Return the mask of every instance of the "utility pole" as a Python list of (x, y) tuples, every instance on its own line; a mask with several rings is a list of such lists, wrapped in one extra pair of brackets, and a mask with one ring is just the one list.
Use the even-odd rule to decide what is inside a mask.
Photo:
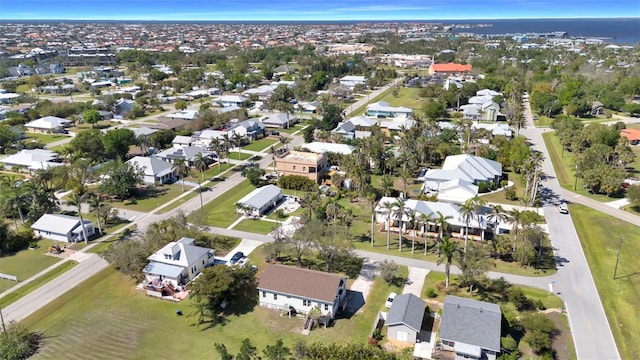
[(617, 252), (616, 263), (615, 265), (613, 278), (614, 280), (616, 279), (618, 263), (619, 263), (619, 259), (621, 250), (622, 244), (624, 237), (625, 236), (621, 235), (619, 243), (618, 251)]

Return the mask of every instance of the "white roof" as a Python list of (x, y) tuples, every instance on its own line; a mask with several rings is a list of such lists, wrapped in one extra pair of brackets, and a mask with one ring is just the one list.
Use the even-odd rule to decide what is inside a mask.
[(354, 151), (355, 147), (345, 144), (330, 143), (318, 142), (313, 142), (311, 143), (306, 143), (301, 145), (301, 149), (306, 149), (310, 151), (310, 152), (322, 154), (328, 152), (336, 153), (345, 155), (349, 155)]
[[(59, 214), (43, 214), (31, 227), (32, 229), (46, 231), (59, 234), (68, 234), (78, 226), (80, 225), (80, 219), (77, 217)], [(86, 225), (92, 224), (92, 222), (88, 220), (83, 220)]]
[[(405, 202), (405, 208), (427, 216), (433, 221), (438, 220), (438, 211), (446, 217), (451, 216), (451, 217), (447, 222), (452, 225), (465, 227), (466, 224), (459, 214), (459, 206), (455, 204), (447, 202), (433, 202), (411, 199), (407, 199)], [(389, 203), (395, 203), (398, 198), (386, 197), (381, 198), (381, 199), (376, 207), (376, 212), (382, 214), (387, 214), (387, 211), (382, 204)], [(469, 226), (473, 228), (480, 228), (477, 216), (474, 216), (470, 219)], [(405, 223), (410, 220), (409, 215), (405, 213), (402, 218)], [(481, 209), (480, 212), (485, 215), (488, 210), (489, 209)], [(485, 216), (481, 216), (481, 221), (483, 221), (483, 226), (486, 223)], [(397, 220), (395, 216), (392, 215), (392, 219)]]
[(25, 124), (25, 127), (42, 129), (49, 130), (53, 130), (64, 126), (71, 123), (71, 121), (66, 119), (52, 116), (47, 116), (32, 121)]
[(195, 110), (186, 110), (178, 112), (167, 115), (167, 117), (177, 119), (192, 120), (196, 118), (197, 118), (198, 112)]
[(238, 95), (224, 95), (217, 98), (216, 101), (220, 102), (231, 103), (241, 103), (247, 101), (248, 99), (242, 96)]
[(437, 197), (439, 201), (448, 202), (459, 203), (461, 204), (474, 197), (478, 195), (478, 186), (474, 185), (471, 183), (461, 179), (456, 179), (447, 181), (440, 184)]
[(443, 170), (452, 170), (459, 169), (473, 178), (473, 179), (478, 180), (492, 179), (502, 175), (502, 165), (498, 162), (477, 156), (466, 154), (447, 156), (442, 167)]
[(266, 185), (259, 188), (255, 189), (250, 193), (245, 196), (236, 203), (256, 209), (261, 209), (262, 207), (270, 202), (280, 198), (282, 195), (282, 190), (275, 185), (269, 184), (271, 185)]
[(151, 262), (155, 262), (189, 268), (195, 264), (203, 255), (213, 251), (212, 249), (201, 247), (194, 245), (194, 239), (190, 238), (182, 238), (176, 242), (170, 242), (161, 249), (147, 258)]
[(30, 168), (31, 169), (45, 169), (50, 167), (64, 165), (53, 161), (58, 158), (58, 154), (52, 151), (41, 149), (24, 149), (17, 153), (4, 158), (0, 160), (3, 163), (9, 166), (17, 165)]
[(189, 136), (185, 136), (177, 135), (172, 141), (173, 144), (189, 144), (193, 142), (194, 141), (193, 137)]
[(170, 173), (173, 171), (173, 166), (172, 164), (159, 159), (139, 156), (135, 156), (135, 157), (127, 161), (127, 163), (134, 165), (143, 170), (145, 176), (161, 177)]
[(16, 93), (0, 93), (0, 100), (4, 100), (17, 98), (22, 96)]
[(481, 96), (474, 96), (470, 98), (469, 97), (468, 103), (471, 104), (483, 104), (485, 103), (493, 100), (493, 96), (489, 95), (483, 95)]
[(477, 96), (483, 96), (488, 95), (492, 97), (497, 96), (502, 96), (502, 93), (498, 92), (488, 89), (481, 89), (483, 90), (478, 90), (476, 93)]
[(370, 104), (366, 106), (367, 111), (387, 112), (404, 113), (412, 113), (413, 110), (409, 108), (403, 107), (395, 107), (391, 106), (386, 102), (381, 101), (374, 103)]

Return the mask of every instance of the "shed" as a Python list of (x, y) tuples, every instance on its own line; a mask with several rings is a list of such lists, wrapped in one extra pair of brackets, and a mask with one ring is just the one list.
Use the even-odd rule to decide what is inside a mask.
[(417, 339), (421, 329), (426, 308), (425, 301), (414, 295), (409, 293), (396, 296), (387, 317), (387, 324), (388, 330), (387, 335), (389, 339), (394, 340), (415, 343)]

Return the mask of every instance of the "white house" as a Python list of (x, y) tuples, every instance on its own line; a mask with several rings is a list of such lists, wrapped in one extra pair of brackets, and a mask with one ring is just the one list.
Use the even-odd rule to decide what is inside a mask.
[(5, 167), (10, 168), (17, 167), (28, 172), (39, 169), (47, 169), (51, 167), (64, 165), (58, 161), (58, 154), (52, 151), (43, 149), (24, 149), (19, 152), (0, 159), (0, 163), (3, 163)]
[(500, 112), (500, 106), (492, 100), (481, 103), (471, 103), (460, 107), (463, 113), (463, 118), (478, 121), (482, 120), (487, 121), (496, 121)]
[(477, 156), (465, 154), (447, 156), (443, 164), (442, 169), (433, 169), (428, 171), (425, 175), (425, 181), (440, 183), (452, 180), (461, 179), (474, 184), (482, 182), (492, 182), (499, 185), (502, 175), (502, 165), (498, 162)]
[(441, 182), (425, 181), (422, 188), (423, 193), (436, 194), (438, 201), (455, 203), (459, 204), (463, 204), (469, 199), (473, 198), (478, 195), (478, 187), (472, 183), (461, 179), (455, 179), (447, 181)]
[(213, 100), (213, 104), (219, 106), (226, 107), (234, 105), (241, 107), (247, 100), (248, 102), (248, 98), (238, 95), (223, 95)]
[(173, 164), (156, 158), (136, 156), (126, 162), (143, 171), (143, 182), (147, 184), (160, 185), (173, 182), (175, 179), (175, 169)]
[(177, 148), (173, 147), (162, 151), (154, 155), (155, 158), (171, 163), (175, 163), (177, 159), (184, 160), (187, 165), (193, 167), (196, 158), (200, 153), (208, 163), (210, 158), (213, 153), (209, 151), (202, 147), (196, 146), (183, 146), (185, 147)]
[(353, 90), (356, 85), (362, 85), (362, 86), (366, 85), (367, 80), (365, 76), (358, 76), (348, 75), (339, 79), (340, 86), (341, 85), (347, 87), (352, 90)]
[(253, 216), (262, 216), (277, 205), (283, 198), (283, 194), (281, 189), (274, 185), (269, 184), (253, 190), (253, 191), (245, 196), (236, 203), (237, 210), (238, 212)]
[(172, 146), (175, 148), (181, 148), (185, 146), (189, 146), (193, 145), (196, 141), (198, 139), (196, 139), (192, 136), (190, 136), (176, 135), (174, 139), (172, 141)]
[(446, 295), (444, 302), (440, 325), (439, 337), (443, 350), (456, 352), (456, 359), (480, 359), (495, 360), (501, 350), (501, 330), (502, 316), (500, 307), (496, 304), (449, 295)]
[(386, 102), (381, 101), (367, 105), (366, 110), (366, 116), (385, 118), (386, 117), (392, 118), (401, 117), (408, 117), (412, 114), (413, 110), (409, 108), (403, 107), (395, 107), (391, 106)]
[(337, 154), (348, 155), (352, 154), (356, 147), (350, 145), (344, 144), (331, 143), (319, 142), (312, 142), (310, 143), (306, 143), (301, 145), (300, 147), (303, 151), (307, 151), (319, 154), (323, 154), (328, 152)]
[(278, 264), (271, 264), (266, 267), (258, 284), (258, 294), (260, 306), (272, 309), (297, 312), (305, 314), (317, 307), (323, 315), (333, 318), (346, 306), (347, 288), (347, 277), (342, 275)]
[(213, 265), (214, 261), (214, 250), (207, 248), (194, 245), (195, 240), (191, 238), (182, 238), (176, 242), (170, 242), (161, 249), (148, 257), (149, 263), (143, 270), (147, 282), (158, 284), (160, 287), (169, 283), (175, 288), (186, 284), (193, 279), (206, 267)]
[(294, 117), (290, 116), (289, 114), (279, 113), (273, 113), (275, 114), (270, 114), (260, 118), (261, 123), (266, 127), (274, 128), (287, 129), (298, 120)]
[(343, 122), (338, 123), (337, 127), (331, 131), (334, 134), (338, 134), (348, 139), (352, 140), (358, 138), (362, 138), (371, 136), (371, 127), (377, 125), (377, 121), (378, 120), (363, 116), (358, 116), (360, 117), (355, 117)]
[[(71, 216), (59, 214), (44, 214), (31, 226), (36, 236), (53, 240), (71, 243), (74, 242), (85, 241), (82, 224), (79, 218)], [(95, 229), (93, 224), (90, 220), (83, 219), (84, 227), (88, 238), (95, 234)]]
[(271, 264), (266, 267), (261, 276), (257, 287), (260, 306), (271, 309), (276, 309), (282, 311), (296, 312), (305, 314), (317, 307), (323, 315), (333, 318), (346, 306), (347, 292), (346, 286), (347, 282), (347, 277), (340, 275), (313, 270), (278, 264)]
[(235, 133), (238, 136), (248, 138), (253, 140), (259, 137), (264, 133), (265, 125), (261, 122), (256, 119), (248, 119), (241, 122), (235, 124), (231, 126), (222, 134), (227, 133), (231, 138)]
[(53, 116), (47, 116), (32, 121), (25, 124), (24, 126), (28, 131), (33, 132), (43, 133), (54, 132), (58, 132), (62, 129), (69, 126), (71, 123), (71, 121), (66, 119)]
[(193, 120), (194, 120), (198, 118), (198, 111), (194, 110), (184, 110), (175, 113), (169, 114), (166, 117), (170, 119)]

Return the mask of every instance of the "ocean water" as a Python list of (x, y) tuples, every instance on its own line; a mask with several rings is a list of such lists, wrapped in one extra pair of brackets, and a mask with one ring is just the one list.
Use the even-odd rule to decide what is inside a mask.
[(537, 32), (542, 33), (547, 32), (562, 31), (567, 32), (568, 36), (573, 37), (603, 37), (612, 38), (605, 41), (621, 44), (635, 44), (640, 43), (640, 18), (618, 18), (616, 19), (524, 19), (484, 20), (443, 20), (439, 22), (447, 24), (490, 24), (493, 26), (480, 28), (464, 29), (453, 29), (453, 33), (466, 32), (472, 32), (478, 34), (525, 33), (530, 32)]

